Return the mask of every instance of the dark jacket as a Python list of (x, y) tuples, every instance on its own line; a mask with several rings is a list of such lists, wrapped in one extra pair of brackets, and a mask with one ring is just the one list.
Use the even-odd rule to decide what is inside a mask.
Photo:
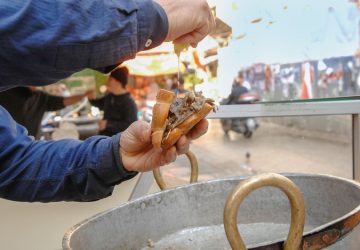
[(28, 131), (29, 135), (37, 137), (40, 127), (41, 121), (43, 116), (46, 111), (54, 111), (59, 110), (65, 107), (63, 101), (63, 97), (56, 96), (48, 94), (42, 91), (33, 91), (26, 87), (18, 87), (1, 92), (0, 93), (0, 105), (4, 107), (10, 113), (14, 120), (24, 126)]
[(235, 104), (239, 102), (239, 98), (244, 94), (249, 92), (247, 88), (243, 86), (237, 85), (233, 85), (232, 88), (231, 93), (228, 99), (229, 100), (229, 104)]
[(104, 111), (104, 120), (107, 120), (107, 125), (106, 129), (100, 132), (100, 134), (110, 136), (114, 135), (128, 128), (130, 124), (137, 120), (137, 107), (134, 101), (129, 93), (119, 95), (115, 95), (110, 93), (100, 98), (90, 101), (91, 104), (95, 106)]

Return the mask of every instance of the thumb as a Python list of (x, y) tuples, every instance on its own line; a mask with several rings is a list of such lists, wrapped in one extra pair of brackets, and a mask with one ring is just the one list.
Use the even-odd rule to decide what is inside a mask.
[(129, 137), (134, 140), (136, 141), (140, 141), (145, 143), (151, 141), (151, 127), (149, 123), (142, 121), (137, 121), (133, 123), (132, 123), (130, 127), (124, 132), (127, 133), (128, 133)]
[(149, 124), (145, 122), (141, 121), (137, 121), (133, 123), (122, 133), (120, 140), (120, 146), (122, 151), (125, 152), (131, 153), (132, 152), (137, 152), (151, 145), (151, 128)]

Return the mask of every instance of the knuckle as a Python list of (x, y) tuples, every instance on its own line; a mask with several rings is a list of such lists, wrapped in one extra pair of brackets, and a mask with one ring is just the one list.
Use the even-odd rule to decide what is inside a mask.
[(202, 10), (207, 11), (209, 11), (209, 6), (206, 0), (201, 0), (203, 1), (199, 1), (200, 5), (202, 9)]

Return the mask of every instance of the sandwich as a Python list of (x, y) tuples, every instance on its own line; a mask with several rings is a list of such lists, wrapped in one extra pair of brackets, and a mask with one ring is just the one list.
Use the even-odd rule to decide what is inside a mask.
[(175, 97), (175, 93), (162, 89), (161, 88), (156, 97), (156, 103), (153, 108), (153, 112), (151, 125), (152, 129), (152, 143), (155, 148), (160, 148), (167, 149), (174, 145), (178, 141), (181, 136), (186, 134), (201, 120), (206, 117), (208, 113), (216, 108), (214, 101), (203, 96), (201, 92), (187, 92), (184, 97)]

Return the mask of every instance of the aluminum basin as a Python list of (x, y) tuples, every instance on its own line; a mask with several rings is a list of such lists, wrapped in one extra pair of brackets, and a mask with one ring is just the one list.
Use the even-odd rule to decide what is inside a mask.
[[(149, 195), (94, 216), (76, 225), (65, 234), (63, 241), (63, 248), (76, 250), (125, 249), (157, 249), (168, 250), (195, 249), (218, 250), (231, 249), (226, 237), (223, 224), (223, 218), (224, 206), (228, 195), (235, 186), (247, 177), (233, 177), (225, 179), (216, 180), (184, 186)], [(360, 184), (346, 179), (326, 175), (290, 174), (283, 174), (298, 186), (304, 196), (306, 214), (304, 235), (310, 235), (330, 227), (346, 218), (359, 214), (360, 208)], [(266, 187), (252, 192), (241, 205), (238, 214), (238, 224), (240, 233), (248, 248), (252, 248), (269, 245), (286, 239), (290, 221), (290, 207), (287, 197), (278, 189), (271, 187)], [(360, 229), (356, 222), (353, 230), (349, 232), (342, 238), (335, 241), (328, 249), (359, 249), (360, 243)]]

